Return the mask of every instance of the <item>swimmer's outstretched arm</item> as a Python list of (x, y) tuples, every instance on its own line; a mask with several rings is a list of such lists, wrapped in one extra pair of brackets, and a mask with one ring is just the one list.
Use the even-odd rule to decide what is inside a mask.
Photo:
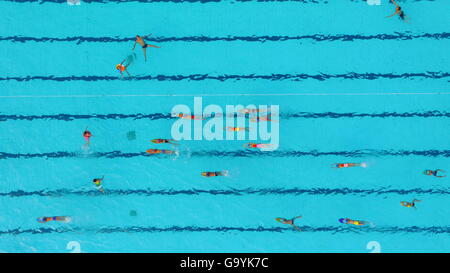
[(396, 0), (391, 0), (391, 1), (396, 7), (400, 7), (399, 6), (395, 1)]
[(392, 17), (396, 15), (401, 11), (396, 11), (395, 13), (389, 16), (386, 17), (388, 18)]

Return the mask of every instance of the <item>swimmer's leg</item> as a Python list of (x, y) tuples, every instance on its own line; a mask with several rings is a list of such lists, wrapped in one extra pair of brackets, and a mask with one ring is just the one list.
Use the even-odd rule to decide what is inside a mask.
[[(436, 177), (441, 178), (446, 177), (446, 175), (436, 175)], [(436, 173), (439, 171), (440, 172), (444, 172), (445, 174), (445, 171), (440, 169), (438, 169), (437, 168)]]
[(148, 47), (148, 45), (145, 47), (143, 47), (143, 52), (145, 61), (147, 61), (146, 51), (146, 47)]
[(293, 224), (292, 225), (296, 230), (301, 231), (301, 229), (297, 226)]

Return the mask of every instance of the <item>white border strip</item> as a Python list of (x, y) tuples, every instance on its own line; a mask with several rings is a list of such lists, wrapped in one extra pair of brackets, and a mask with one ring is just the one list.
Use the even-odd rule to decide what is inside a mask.
[(389, 93), (275, 93), (271, 93), (265, 94), (259, 93), (223, 94), (140, 94), (116, 94), (118, 95), (110, 94), (82, 95), (27, 95), (5, 96), (0, 96), (0, 98), (89, 98), (112, 97), (212, 97), (235, 96), (378, 96), (401, 95), (450, 95), (450, 92), (430, 92), (408, 93), (391, 92)]

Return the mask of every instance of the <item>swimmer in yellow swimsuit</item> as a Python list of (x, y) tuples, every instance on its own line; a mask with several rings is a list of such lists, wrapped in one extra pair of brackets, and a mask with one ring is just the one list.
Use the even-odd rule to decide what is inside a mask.
[(232, 126), (228, 127), (227, 126), (226, 130), (232, 132), (232, 131), (236, 132), (243, 131), (249, 131), (249, 128), (247, 127), (230, 127)]
[(367, 221), (353, 220), (352, 220), (348, 218), (340, 218), (339, 221), (340, 223), (349, 224), (360, 226), (362, 226), (368, 224), (368, 222)]
[(104, 181), (104, 176), (101, 178), (97, 178), (93, 179), (93, 182), (98, 190), (103, 193), (104, 193), (104, 190), (102, 184), (103, 179)]
[(415, 205), (416, 202), (421, 202), (421, 200), (414, 199), (414, 200), (411, 201), (413, 202), (408, 202), (404, 201), (400, 202), (401, 205), (405, 207), (409, 207), (407, 208), (411, 207), (416, 208)]

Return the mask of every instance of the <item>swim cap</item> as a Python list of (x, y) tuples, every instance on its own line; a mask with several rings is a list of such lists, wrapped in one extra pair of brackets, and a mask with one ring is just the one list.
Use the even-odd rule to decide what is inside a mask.
[(124, 71), (125, 70), (125, 66), (121, 65), (123, 64), (118, 64), (117, 66), (116, 64), (116, 69), (121, 70), (119, 71)]
[(344, 223), (344, 224), (348, 222), (349, 221), (345, 218), (340, 218), (339, 221), (340, 223)]

